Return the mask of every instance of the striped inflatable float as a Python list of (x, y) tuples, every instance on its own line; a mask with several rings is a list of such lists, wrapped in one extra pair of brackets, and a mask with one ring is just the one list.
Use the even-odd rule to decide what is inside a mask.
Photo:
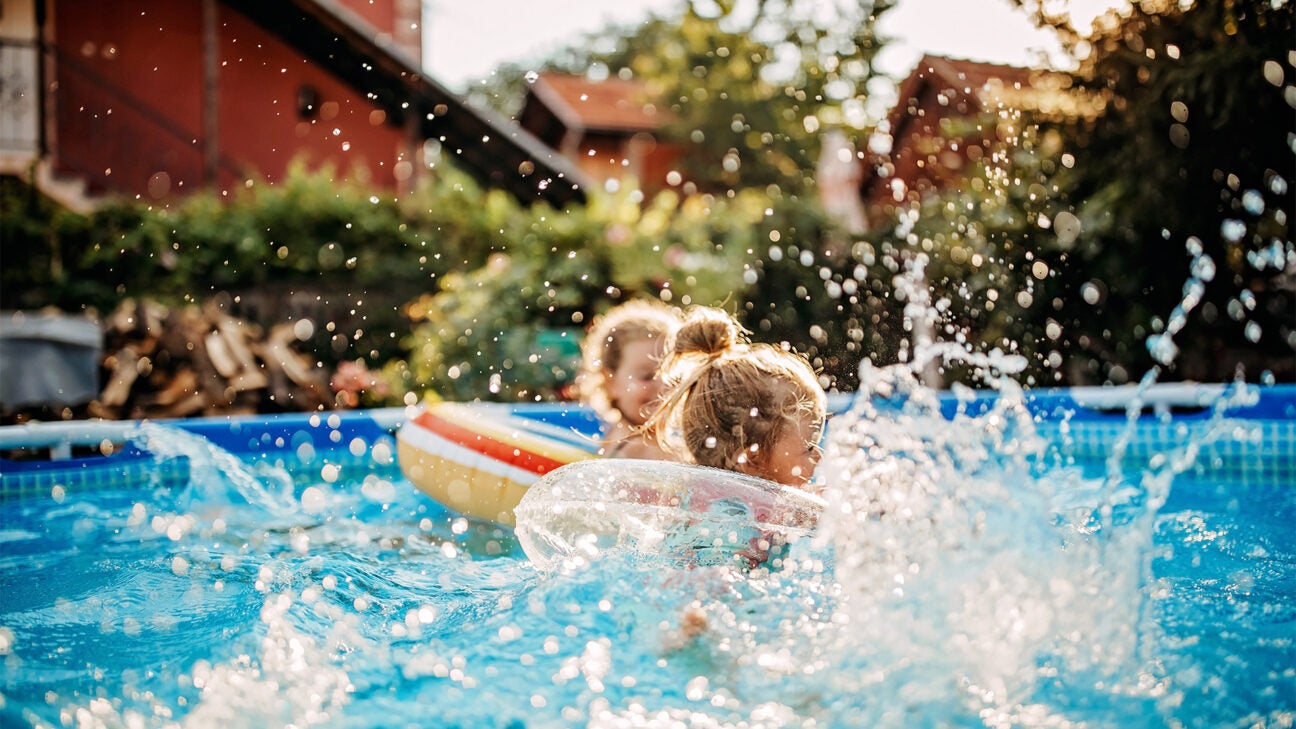
[(407, 479), (438, 502), (467, 516), (511, 526), (515, 525), (513, 511), (530, 485), (543, 475), (566, 464), (595, 457), (598, 445), (593, 438), (545, 423), (512, 414), (505, 406), (446, 402), (427, 403), (417, 415), (397, 430), (398, 464)]

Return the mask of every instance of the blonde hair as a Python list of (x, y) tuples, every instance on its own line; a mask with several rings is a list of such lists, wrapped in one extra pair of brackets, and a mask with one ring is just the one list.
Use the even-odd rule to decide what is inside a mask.
[(582, 344), (582, 364), (576, 380), (581, 399), (592, 407), (604, 422), (618, 422), (623, 416), (613, 403), (607, 391), (608, 380), (621, 364), (624, 351), (630, 342), (648, 340), (657, 340), (668, 344), (671, 337), (681, 324), (682, 316), (678, 309), (653, 300), (632, 300), (615, 307), (593, 320)]
[(676, 336), (663, 368), (671, 391), (662, 406), (648, 423), (661, 442), (680, 456), (688, 456), (698, 464), (749, 473), (746, 463), (759, 467), (783, 433), (799, 415), (807, 414), (822, 424), (826, 411), (826, 396), (807, 360), (796, 354), (767, 344), (752, 344), (733, 318), (720, 309), (698, 307), (691, 311)]

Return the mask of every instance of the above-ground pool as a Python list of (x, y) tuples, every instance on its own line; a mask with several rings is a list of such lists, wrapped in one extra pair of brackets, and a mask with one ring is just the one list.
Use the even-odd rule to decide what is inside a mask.
[[(458, 518), (402, 479), (392, 432), (408, 415), (402, 410), (135, 424), (60, 424), (0, 428), (0, 726), (691, 727), (1131, 726), (1274, 727), (1296, 722), (1296, 387), (1214, 387), (1028, 392), (912, 392), (836, 406), (817, 480), (829, 505), (815, 539), (795, 543), (777, 567), (697, 566), (635, 554), (604, 554), (583, 569), (542, 573), (529, 563), (508, 530)], [(592, 433), (589, 413), (564, 406), (522, 406), (518, 413)], [(86, 454), (88, 444), (113, 455)]]

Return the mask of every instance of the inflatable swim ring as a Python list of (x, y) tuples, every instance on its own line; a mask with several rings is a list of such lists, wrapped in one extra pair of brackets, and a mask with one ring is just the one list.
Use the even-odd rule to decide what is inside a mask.
[(515, 509), (517, 539), (531, 561), (544, 570), (571, 564), (587, 563), (604, 551), (622, 550), (674, 560), (686, 564), (726, 564), (751, 565), (775, 559), (783, 546), (812, 533), (824, 508), (824, 500), (808, 492), (730, 471), (672, 462), (622, 459), (601, 459), (571, 463), (551, 472), (531, 485)]
[(514, 510), (528, 488), (540, 477), (566, 464), (595, 457), (598, 446), (593, 440), (558, 427), (512, 414), (503, 406), (446, 402), (427, 403), (418, 415), (397, 431), (397, 458), (403, 474), (418, 488), (445, 506), (468, 516), (509, 526), (514, 524)]

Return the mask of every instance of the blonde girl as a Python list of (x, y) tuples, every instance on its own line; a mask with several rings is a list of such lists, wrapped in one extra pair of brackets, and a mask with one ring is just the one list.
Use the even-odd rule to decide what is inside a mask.
[(659, 369), (669, 343), (683, 319), (679, 310), (659, 302), (647, 300), (635, 300), (617, 306), (592, 322), (582, 348), (582, 366), (577, 381), (582, 400), (592, 407), (605, 425), (602, 454), (607, 456), (629, 458), (666, 459), (672, 458), (660, 445), (654, 435), (643, 430), (643, 426), (656, 410), (662, 390)]
[(792, 352), (766, 344), (752, 344), (731, 316), (719, 309), (699, 307), (692, 310), (677, 333), (663, 367), (670, 392), (648, 426), (670, 450), (698, 464), (742, 472), (798, 488), (808, 483), (820, 458), (819, 442), (826, 413), (826, 396), (808, 362)]

